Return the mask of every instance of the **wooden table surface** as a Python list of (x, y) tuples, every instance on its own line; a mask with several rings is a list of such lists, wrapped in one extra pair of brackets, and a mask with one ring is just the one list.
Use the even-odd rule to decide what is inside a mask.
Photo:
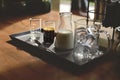
[[(50, 19), (51, 20), (58, 20), (58, 14), (55, 14), (57, 13), (53, 11), (49, 13), (48, 14), (27, 16), (14, 18), (6, 19), (0, 21), (0, 80), (120, 80), (120, 62), (119, 55), (117, 56), (112, 56), (107, 59), (103, 60), (105, 61), (100, 62), (91, 68), (86, 71), (87, 72), (82, 72), (76, 75), (69, 72), (63, 70), (53, 65), (47, 63), (36, 57), (34, 57), (26, 52), (8, 43), (7, 41), (11, 40), (9, 36), (11, 34), (18, 33), (23, 31), (27, 31), (29, 28), (29, 20), (27, 20), (31, 17), (38, 17), (44, 20)], [(78, 18), (77, 16), (76, 18)]]

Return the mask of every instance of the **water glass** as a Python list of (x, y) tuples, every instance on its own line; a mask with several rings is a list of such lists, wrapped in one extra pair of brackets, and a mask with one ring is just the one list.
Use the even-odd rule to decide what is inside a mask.
[(30, 37), (31, 41), (38, 40), (40, 39), (41, 35), (41, 19), (37, 18), (31, 18), (29, 19), (30, 21)]
[(80, 19), (80, 20), (75, 21), (74, 25), (75, 23), (75, 29), (74, 33), (75, 31), (74, 35), (75, 33), (74, 38), (74, 45), (73, 56), (76, 63), (81, 65), (86, 63), (90, 60), (94, 59), (96, 57), (94, 56), (98, 50), (98, 45), (97, 44), (96, 37), (90, 33), (93, 33), (88, 31), (89, 27), (88, 29), (89, 26), (85, 24), (87, 23), (83, 22), (87, 20)]
[[(86, 29), (86, 25), (85, 20), (78, 20), (74, 22), (75, 26), (74, 37), (74, 44), (73, 55), (75, 63), (79, 64), (83, 64), (89, 61), (85, 58), (86, 54), (90, 51), (89, 50), (83, 47), (82, 44), (83, 43), (85, 42), (85, 38), (87, 33)], [(85, 51), (85, 49), (86, 49), (86, 50)]]

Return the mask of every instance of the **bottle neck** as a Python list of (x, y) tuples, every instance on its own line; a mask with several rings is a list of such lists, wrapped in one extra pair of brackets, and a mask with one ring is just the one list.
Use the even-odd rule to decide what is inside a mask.
[(64, 13), (61, 13), (60, 16), (60, 24), (59, 29), (62, 30), (72, 30), (72, 14), (68, 12)]

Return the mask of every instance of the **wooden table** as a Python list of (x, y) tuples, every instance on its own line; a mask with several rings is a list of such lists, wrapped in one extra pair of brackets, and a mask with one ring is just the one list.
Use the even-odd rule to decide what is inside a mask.
[[(7, 41), (11, 40), (9, 36), (11, 34), (18, 33), (23, 31), (27, 31), (29, 28), (29, 23), (28, 19), (31, 17), (39, 17), (39, 18), (47, 20), (48, 19), (54, 20), (58, 20), (58, 14), (55, 14), (57, 13), (53, 11), (49, 13), (48, 14), (27, 16), (14, 18), (6, 19), (0, 21), (0, 80), (120, 80), (120, 62), (119, 55), (115, 55), (111, 56), (108, 58), (98, 62), (92, 67), (87, 69), (85, 71), (81, 72), (78, 74), (73, 74), (55, 66), (47, 63), (36, 57), (34, 57), (23, 50), (20, 49), (8, 43)], [(75, 17), (75, 19), (77, 18), (79, 17)]]

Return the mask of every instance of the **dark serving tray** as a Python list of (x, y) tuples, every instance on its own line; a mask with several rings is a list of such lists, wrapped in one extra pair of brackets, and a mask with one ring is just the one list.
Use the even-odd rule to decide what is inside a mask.
[[(106, 56), (107, 53), (105, 51), (103, 55), (92, 60), (84, 64), (80, 64), (82, 65), (76, 63), (74, 60), (72, 50), (64, 51), (59, 51), (55, 49), (54, 44), (54, 43), (48, 46), (47, 44), (47, 46), (43, 44), (43, 37), (42, 39), (43, 33), (41, 33), (41, 37), (40, 40), (37, 40), (42, 44), (40, 45), (33, 45), (33, 44), (30, 40), (30, 31), (26, 31), (26, 32), (17, 33), (15, 34), (11, 34), (10, 37), (12, 40), (9, 41), (9, 43), (23, 50), (24, 50), (30, 54), (41, 59), (46, 62), (50, 64), (53, 64), (63, 69), (71, 72), (71, 71), (76, 73), (77, 71), (77, 73), (82, 71), (86, 71), (85, 70), (90, 68), (91, 66), (91, 68), (96, 65), (100, 63), (98, 62), (101, 62), (106, 59), (108, 58), (105, 58), (109, 56), (108, 55)], [(103, 51), (107, 49), (103, 48), (102, 48)]]

